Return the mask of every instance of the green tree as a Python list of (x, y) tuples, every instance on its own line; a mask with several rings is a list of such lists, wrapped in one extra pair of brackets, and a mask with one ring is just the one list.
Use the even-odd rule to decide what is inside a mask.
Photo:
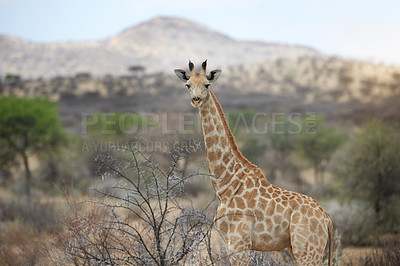
[(19, 85), (21, 81), (21, 77), (18, 75), (10, 74), (10, 73), (5, 76), (5, 84), (10, 85), (17, 86)]
[(238, 110), (230, 112), (227, 113), (227, 121), (230, 128), (233, 134), (236, 135), (237, 133), (241, 133), (250, 134), (251, 132), (251, 128), (254, 124), (255, 120), (254, 122), (253, 120), (256, 115), (256, 113), (254, 110), (250, 109), (244, 109), (242, 110)]
[[(272, 121), (270, 121), (268, 129), (268, 135), (270, 143), (272, 148), (275, 152), (277, 161), (279, 162), (280, 171), (282, 176), (283, 176), (285, 172), (287, 159), (290, 154), (295, 148), (297, 143), (298, 137), (301, 132), (301, 124), (292, 117), (282, 113), (281, 115), (277, 115), (273, 117)], [(273, 171), (271, 173), (271, 180), (276, 176), (275, 171), (275, 167), (273, 167)]]
[(334, 153), (344, 141), (344, 136), (341, 134), (336, 132), (327, 126), (323, 117), (319, 116), (310, 116), (303, 120), (303, 131), (301, 136), (299, 139), (299, 151), (300, 155), (311, 163), (314, 170), (314, 175), (316, 184), (323, 185), (325, 168)]
[(237, 142), (241, 152), (247, 159), (256, 164), (260, 163), (260, 159), (266, 148), (267, 144), (263, 135), (257, 134), (257, 131), (260, 126), (259, 124), (265, 122), (261, 116), (259, 118), (255, 111), (251, 109), (244, 109), (227, 113), (227, 121), (230, 128), (235, 136)]
[(105, 138), (112, 139), (119, 138), (124, 135), (131, 136), (134, 134), (140, 134), (142, 129), (148, 130), (148, 127), (157, 125), (157, 121), (153, 121), (152, 119), (133, 113), (123, 113), (114, 112), (110, 113), (94, 113), (89, 115), (84, 118), (84, 122), (86, 127), (84, 130), (88, 133), (93, 135), (100, 135)]
[(59, 143), (66, 143), (67, 139), (67, 135), (59, 122), (57, 105), (45, 98), (37, 98), (31, 99), (26, 97), (8, 96), (4, 96), (0, 98), (0, 157), (1, 167), (5, 167), (12, 162), (17, 162), (17, 158), (22, 159), (23, 166), (25, 170), (25, 189), (29, 201), (31, 194), (31, 172), (28, 157), (40, 151), (48, 149), (54, 149)]
[(400, 213), (398, 206), (400, 201), (400, 131), (378, 120), (373, 120), (366, 123), (363, 128), (363, 132), (354, 137), (348, 145), (344, 147), (334, 164), (334, 172), (341, 182), (340, 190), (343, 192), (346, 198), (359, 200), (368, 204), (375, 212), (376, 223), (379, 229), (386, 227), (388, 232), (392, 231), (397, 228), (399, 231)]

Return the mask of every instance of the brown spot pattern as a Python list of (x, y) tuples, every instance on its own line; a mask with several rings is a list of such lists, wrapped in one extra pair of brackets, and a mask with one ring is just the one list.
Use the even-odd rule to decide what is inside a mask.
[[(290, 242), (286, 239), (289, 235), (288, 228), (290, 223), (290, 235), (294, 234), (292, 243), (296, 264), (321, 264), (309, 262), (322, 258), (323, 248), (319, 247), (326, 243), (327, 222), (320, 222), (329, 219), (329, 215), (311, 198), (297, 193), (292, 192), (270, 185), (259, 168), (248, 161), (238, 149), (234, 138), (221, 107), (212, 91), (209, 92), (214, 106), (200, 112), (203, 117), (203, 129), (206, 134), (218, 132), (220, 135), (211, 136), (206, 138), (207, 158), (215, 164), (211, 167), (217, 177), (224, 177), (216, 182), (212, 179), (213, 185), (218, 193), (219, 188), (225, 189), (221, 203), (224, 207), (217, 212), (222, 216), (229, 211), (230, 215), (219, 223), (219, 228), (222, 233), (227, 235), (226, 240), (237, 251), (241, 250), (245, 252), (232, 257), (239, 258), (247, 258), (246, 253), (251, 245), (250, 240), (253, 237), (248, 234), (254, 231), (265, 249), (269, 249), (269, 243), (275, 243), (277, 248), (285, 248)], [(303, 245), (308, 242), (311, 247), (303, 246), (301, 251), (295, 245)], [(234, 212), (238, 210), (243, 210), (241, 215)], [(249, 227), (244, 222), (254, 223)], [(251, 213), (248, 217), (242, 213)], [(224, 188), (229, 184), (229, 189)], [(310, 236), (310, 231), (315, 232)]]
[(235, 201), (236, 199), (236, 202), (237, 208), (242, 209), (244, 209), (246, 207), (245, 204), (245, 203), (242, 198), (238, 197), (236, 197)]

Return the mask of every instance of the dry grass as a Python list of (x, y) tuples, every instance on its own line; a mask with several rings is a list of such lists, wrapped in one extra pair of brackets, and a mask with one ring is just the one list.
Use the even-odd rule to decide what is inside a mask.
[(43, 254), (41, 253), (39, 248), (40, 244), (39, 235), (32, 229), (26, 226), (20, 220), (14, 220), (16, 221), (6, 223), (1, 226), (5, 229), (0, 230), (0, 265), (35, 265)]

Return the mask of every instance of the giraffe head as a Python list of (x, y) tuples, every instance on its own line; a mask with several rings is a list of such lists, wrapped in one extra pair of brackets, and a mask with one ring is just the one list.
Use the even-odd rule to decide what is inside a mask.
[(189, 91), (191, 99), (191, 105), (196, 108), (200, 107), (208, 98), (210, 85), (213, 82), (217, 80), (221, 73), (221, 70), (215, 70), (211, 71), (208, 75), (206, 74), (207, 60), (202, 63), (202, 67), (200, 72), (196, 72), (194, 69), (194, 64), (189, 60), (189, 67), (190, 73), (188, 73), (184, 70), (180, 69), (175, 69), (175, 72), (179, 79), (184, 82)]

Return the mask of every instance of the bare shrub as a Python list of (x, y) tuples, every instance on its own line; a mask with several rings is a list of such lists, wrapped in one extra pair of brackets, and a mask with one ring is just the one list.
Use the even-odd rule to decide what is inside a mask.
[(64, 222), (68, 229), (67, 236), (68, 240), (63, 247), (67, 250), (68, 255), (75, 264), (83, 264), (98, 265), (102, 264), (137, 265), (213, 264), (217, 256), (211, 246), (211, 232), (215, 210), (215, 206), (212, 202), (200, 207), (190, 200), (184, 198), (184, 186), (188, 179), (199, 176), (199, 173), (183, 177), (179, 168), (178, 163), (183, 157), (187, 157), (201, 146), (194, 142), (188, 146), (174, 145), (164, 150), (171, 160), (170, 166), (165, 169), (161, 169), (156, 161), (150, 156), (145, 154), (135, 147), (128, 147), (121, 149), (115, 154), (99, 155), (96, 159), (102, 170), (102, 180), (111, 178), (119, 181), (106, 191), (97, 191), (100, 198), (91, 201), (91, 209), (84, 211), (76, 211)]
[(279, 261), (280, 259), (279, 263), (277, 257), (277, 252), (266, 252), (250, 251), (249, 260), (249, 265), (260, 266), (284, 266), (295, 265), (295, 264), (291, 258), (289, 252), (285, 249), (284, 251), (279, 254)]
[(374, 214), (373, 210), (368, 208), (361, 202), (354, 201), (349, 203), (340, 204), (340, 203), (335, 201), (330, 203), (329, 209), (333, 222), (335, 226), (339, 231), (342, 236), (342, 241), (345, 246), (350, 245), (371, 245), (373, 241), (373, 236), (372, 234), (375, 230), (374, 218)]

